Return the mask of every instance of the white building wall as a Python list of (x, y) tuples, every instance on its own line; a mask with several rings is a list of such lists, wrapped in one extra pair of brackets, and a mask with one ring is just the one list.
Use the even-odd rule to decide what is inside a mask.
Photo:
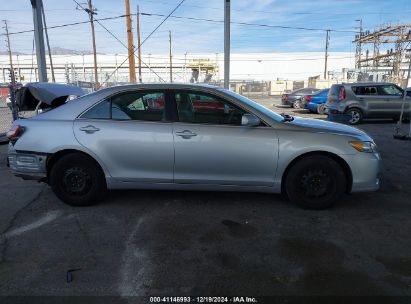
[[(295, 80), (306, 80), (309, 76), (323, 75), (324, 69), (324, 52), (306, 52), (302, 53), (237, 53), (231, 54), (231, 61), (230, 76), (231, 80), (253, 80), (257, 81), (282, 79)], [(53, 62), (57, 82), (66, 83), (68, 77), (70, 82), (74, 79), (81, 81), (94, 81), (93, 55), (53, 55)], [(97, 58), (98, 66), (99, 82), (104, 83), (107, 79), (111, 82), (125, 82), (129, 80), (127, 54), (117, 54), (106, 55), (98, 54)], [(222, 81), (224, 73), (223, 53), (210, 54), (173, 54), (173, 78), (175, 82), (188, 82), (191, 77), (191, 70), (183, 68), (193, 59), (209, 59), (211, 63), (218, 63), (218, 73), (212, 79)], [(162, 79), (169, 82), (169, 61), (168, 54), (144, 54), (142, 58), (143, 64), (143, 82), (156, 82)], [(35, 56), (29, 55), (13, 55), (14, 68), (19, 71), (24, 77), (23, 83), (37, 81), (36, 60)], [(340, 71), (344, 68), (354, 68), (355, 61), (354, 54), (343, 52), (329, 52), (328, 71)], [(8, 74), (9, 60), (7, 55), (0, 55), (0, 82), (9, 82)], [(51, 74), (47, 73), (50, 81)], [(123, 66), (115, 71), (121, 64)], [(148, 66), (152, 68), (151, 72)]]

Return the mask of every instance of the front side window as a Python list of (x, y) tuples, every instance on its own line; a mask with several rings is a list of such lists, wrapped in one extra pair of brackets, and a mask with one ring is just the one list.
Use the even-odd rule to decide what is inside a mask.
[(387, 95), (402, 96), (402, 90), (401, 90), (397, 87), (393, 85), (384, 85), (379, 87), (379, 91), (380, 95)]
[(175, 94), (175, 98), (180, 122), (211, 124), (234, 125), (241, 125), (242, 115), (246, 113), (245, 111), (226, 101), (216, 96), (214, 96), (203, 93), (180, 92)]

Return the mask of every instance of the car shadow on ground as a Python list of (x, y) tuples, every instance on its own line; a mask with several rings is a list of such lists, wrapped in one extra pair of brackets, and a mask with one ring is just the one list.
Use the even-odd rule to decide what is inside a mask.
[[(289, 201), (285, 194), (246, 192), (201, 191), (162, 190), (109, 190), (105, 198), (98, 205), (118, 205), (129, 206), (141, 203), (147, 203), (160, 206), (164, 204), (175, 203), (182, 203), (188, 206), (195, 205), (212, 208), (216, 206), (231, 208), (237, 206), (250, 204), (252, 206), (266, 208), (273, 208), (284, 211), (292, 209), (304, 211), (301, 207)], [(330, 209), (356, 208), (361, 206), (367, 208), (367, 205), (371, 204), (376, 194), (370, 193), (355, 193), (343, 195), (339, 201)], [(383, 187), (386, 193), (392, 191), (392, 187)], [(305, 210), (313, 213), (322, 211), (317, 211)]]

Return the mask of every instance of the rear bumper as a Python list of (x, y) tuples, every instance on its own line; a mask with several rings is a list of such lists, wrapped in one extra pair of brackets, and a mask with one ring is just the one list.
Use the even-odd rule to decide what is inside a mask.
[(340, 102), (327, 102), (326, 101), (325, 106), (327, 113), (341, 114), (345, 112), (346, 105)]
[(43, 179), (47, 177), (46, 162), (47, 158), (47, 154), (44, 154), (35, 152), (31, 152), (23, 151), (25, 152), (16, 151), (11, 143), (9, 143), (9, 146), (7, 162), (10, 168), (12, 173), (16, 176), (25, 179), (35, 180), (39, 180)]
[(290, 106), (290, 108), (293, 104), (294, 100), (292, 101), (288, 100), (284, 100), (282, 99), (281, 101), (281, 105), (286, 106)]
[(306, 103), (305, 104), (305, 108), (311, 111), (316, 112), (317, 112), (318, 106), (318, 104), (310, 102)]

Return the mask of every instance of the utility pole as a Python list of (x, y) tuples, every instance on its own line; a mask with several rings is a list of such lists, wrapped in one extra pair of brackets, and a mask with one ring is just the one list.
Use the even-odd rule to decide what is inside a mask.
[(129, 70), (129, 76), (130, 82), (136, 82), (135, 67), (134, 48), (133, 41), (132, 26), (132, 22), (130, 12), (130, 5), (129, 0), (125, 0), (126, 8), (126, 22), (127, 30), (128, 50)]
[(187, 52), (185, 52), (184, 57), (184, 82), (187, 83), (187, 67), (186, 62), (187, 56)]
[(96, 45), (95, 36), (94, 19), (94, 15), (97, 15), (96, 10), (93, 6), (92, 4), (92, 0), (88, 0), (87, 2), (88, 4), (88, 8), (84, 9), (83, 7), (83, 9), (88, 13), (91, 27), (92, 35), (93, 56), (94, 62), (94, 72), (95, 90), (98, 90), (99, 88), (98, 74), (97, 67), (97, 56)]
[(329, 40), (329, 34), (330, 30), (328, 28), (326, 31), (326, 36), (325, 53), (325, 58), (324, 75), (324, 79), (328, 79), (327, 74), (327, 66), (328, 56)]
[(137, 30), (138, 56), (138, 66), (139, 78), (139, 82), (142, 83), (142, 72), (141, 67), (142, 69), (141, 52), (141, 45), (140, 26), (140, 18), (139, 7), (137, 4), (137, 25), (136, 30)]
[(357, 44), (357, 50), (356, 48), (357, 58), (357, 68), (360, 69), (361, 69), (361, 64), (362, 46), (361, 39), (363, 31), (362, 23), (362, 19), (357, 19), (356, 22), (359, 22), (359, 39), (360, 39)]
[(224, 21), (224, 87), (225, 89), (229, 89), (230, 66), (230, 0), (225, 0)]
[(42, 0), (30, 0), (32, 6), (33, 16), (34, 34), (36, 49), (36, 53), (38, 72), (38, 77), (40, 82), (47, 82), (47, 70), (46, 65), (45, 52), (43, 32), (43, 28), (42, 7)]
[(10, 75), (11, 79), (10, 94), (10, 98), (12, 106), (12, 111), (13, 121), (17, 119), (18, 118), (18, 114), (16, 105), (15, 96), (15, 91), (16, 87), (15, 76), (13, 65), (11, 48), (9, 35), (7, 22), (8, 21), (4, 20), (6, 35), (7, 41), (6, 39), (8, 51), (10, 64)]
[(46, 41), (48, 49), (50, 64), (51, 73), (52, 77), (52, 81), (55, 82), (56, 82), (55, 79), (54, 69), (52, 59), (51, 49), (50, 47), (48, 33), (46, 22), (46, 19), (44, 10), (44, 6), (42, 4), (41, 8), (42, 16), (43, 16), (44, 28), (46, 39)]
[(149, 68), (149, 82), (153, 81), (151, 79), (151, 55), (153, 54), (150, 53), (148, 54), (149, 58), (149, 64), (148, 62)]
[(170, 70), (170, 80), (171, 84), (173, 82), (172, 67), (172, 52), (171, 35), (171, 31), (169, 31), (169, 54)]
[[(409, 80), (410, 79), (411, 67), (411, 48), (408, 49), (409, 57), (409, 66), (408, 68), (406, 82), (404, 88), (405, 90), (408, 86)], [(407, 40), (411, 42), (411, 30), (410, 30), (407, 35)], [(410, 136), (411, 134), (411, 121), (410, 123)]]

